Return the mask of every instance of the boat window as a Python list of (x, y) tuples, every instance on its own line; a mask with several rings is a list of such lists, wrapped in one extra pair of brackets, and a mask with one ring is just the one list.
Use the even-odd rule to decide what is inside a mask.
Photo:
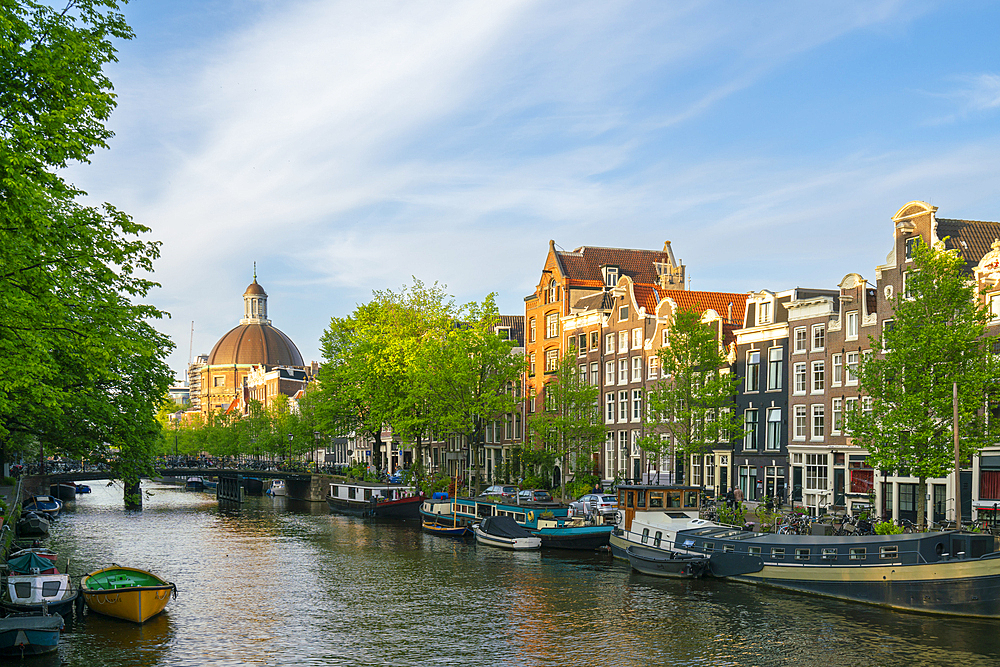
[(700, 505), (698, 504), (699, 499), (698, 492), (694, 491), (686, 491), (685, 494), (685, 500), (684, 507), (689, 508), (696, 508)]
[(771, 549), (771, 555), (772, 559), (783, 559), (785, 554), (785, 550), (786, 549), (782, 548), (775, 547)]
[(689, 519), (688, 515), (682, 512), (665, 512), (666, 516), (673, 519)]
[(524, 513), (519, 513), (515, 515), (515, 521), (519, 523), (524, 523), (526, 519), (526, 517)]
[(730, 544), (725, 544), (723, 547), (723, 551), (724, 553), (728, 553), (733, 552), (735, 548), (734, 545)]
[(369, 489), (365, 489), (364, 495), (364, 499), (367, 501), (371, 499), (372, 491)]
[(646, 506), (646, 499), (644, 490), (638, 490), (637, 493), (637, 507), (642, 508)]
[(748, 551), (750, 555), (758, 555), (758, 557), (761, 553), (761, 547), (759, 546), (750, 546)]
[(338, 496), (338, 487), (335, 485), (331, 485), (330, 490), (330, 495), (334, 497)]
[(661, 545), (662, 536), (662, 532), (658, 530), (655, 534), (654, 539), (654, 546), (656, 547), (660, 547)]
[(663, 494), (660, 492), (651, 492), (649, 499), (649, 508), (661, 508), (664, 506), (663, 501)]
[(42, 584), (42, 597), (55, 597), (59, 593), (61, 586), (61, 582), (57, 580), (53, 581), (44, 581)]
[(679, 508), (681, 505), (681, 491), (672, 491), (667, 493), (667, 507), (672, 508)]
[(836, 560), (838, 554), (836, 548), (822, 548), (822, 560)]
[(627, 494), (627, 507), (629, 508), (633, 508), (634, 506), (634, 492), (630, 491)]
[(641, 543), (642, 542), (644, 544), (648, 543), (649, 531), (650, 530), (647, 528), (643, 530)]
[(810, 549), (806, 548), (796, 548), (795, 551), (795, 560), (809, 560), (810, 556)]
[(856, 547), (854, 548), (850, 548), (850, 554), (849, 556), (850, 560), (864, 560), (866, 557), (866, 547)]
[(356, 489), (353, 487), (349, 487), (348, 490), (348, 498), (351, 499), (355, 499), (356, 495)]
[(16, 582), (14, 585), (15, 594), (17, 598), (28, 599), (31, 597), (31, 582)]
[(880, 546), (880, 558), (885, 559), (894, 559), (898, 557), (898, 545)]
[(714, 551), (714, 543), (712, 542), (706, 542), (703, 544), (703, 548), (705, 552), (710, 552)]

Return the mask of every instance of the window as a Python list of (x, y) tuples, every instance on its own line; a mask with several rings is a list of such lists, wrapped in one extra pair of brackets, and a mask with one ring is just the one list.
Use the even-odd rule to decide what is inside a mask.
[(220, 387), (225, 386), (225, 376), (221, 375), (213, 376), (213, 387)]
[(797, 327), (794, 331), (794, 352), (797, 353), (806, 352), (807, 346), (807, 334), (806, 327)]
[(618, 272), (619, 270), (617, 266), (606, 266), (602, 268), (604, 271), (605, 285), (611, 287), (615, 286), (618, 280)]
[(648, 543), (649, 533), (649, 529), (644, 527), (641, 539), (641, 543), (643, 544), (647, 544)]
[(776, 451), (780, 449), (781, 421), (781, 408), (771, 408), (767, 410), (767, 424), (765, 448), (769, 451)]
[(648, 378), (651, 380), (656, 379), (658, 375), (659, 363), (659, 357), (655, 354), (648, 357)]
[(643, 343), (642, 328), (633, 328), (632, 331), (632, 350), (638, 350), (643, 348)]
[(545, 372), (547, 373), (556, 372), (558, 368), (558, 350), (556, 349), (545, 350)]
[(759, 373), (760, 355), (759, 351), (751, 351), (747, 353), (746, 372), (746, 392), (755, 392), (759, 390)]
[(619, 321), (627, 321), (629, 318), (629, 305), (621, 304), (618, 309), (619, 317)]
[(588, 368), (586, 364), (579, 365), (580, 384), (582, 385), (587, 384)]
[(853, 547), (849, 549), (849, 560), (866, 560), (866, 547)]
[(669, 344), (669, 329), (664, 328), (662, 332), (662, 346), (666, 348)]
[[(845, 399), (845, 413), (849, 415), (857, 408), (858, 397), (849, 397)], [(845, 434), (850, 434), (850, 431), (844, 426), (842, 426), (842, 430), (843, 430)]]
[(575, 355), (577, 348), (577, 339), (575, 334), (567, 335), (566, 344), (567, 353), (571, 355)]
[(529, 328), (528, 330), (529, 342), (535, 342), (536, 338), (536, 318), (533, 317), (529, 319)]
[(812, 405), (812, 424), (813, 422), (812, 435), (813, 439), (822, 439), (824, 436), (824, 405)]
[(808, 561), (810, 558), (810, 548), (795, 548), (795, 560), (804, 560)]
[(802, 440), (806, 439), (808, 431), (808, 418), (806, 405), (796, 405), (794, 408), (794, 438), (797, 440)]
[(858, 311), (852, 311), (847, 313), (847, 325), (846, 338), (849, 340), (856, 340), (858, 337)]
[(662, 538), (662, 531), (656, 531), (654, 538), (654, 546), (658, 548), (661, 546)]
[(598, 331), (592, 331), (590, 334), (590, 350), (595, 351), (599, 349), (599, 341), (600, 335)]
[(820, 360), (812, 362), (812, 393), (822, 393), (825, 388), (825, 361)]
[(776, 560), (780, 559), (784, 559), (785, 552), (785, 548), (776, 547), (772, 547), (771, 552), (771, 558)]
[(747, 409), (744, 414), (744, 424), (745, 428), (744, 443), (743, 450), (752, 450), (756, 451), (758, 447), (757, 427), (758, 423), (758, 409)]
[(605, 364), (605, 384), (610, 386), (615, 384), (615, 361), (606, 361)]
[(632, 357), (632, 382), (638, 382), (642, 380), (642, 365), (643, 361), (641, 356)]
[(546, 315), (546, 338), (554, 338), (559, 336), (559, 330), (558, 313), (551, 313)]
[(578, 334), (578, 353), (582, 356), (586, 354), (587, 348), (587, 340), (586, 334)]
[(827, 490), (827, 454), (806, 454), (806, 473), (805, 488), (809, 490)]
[(843, 398), (833, 398), (831, 402), (831, 413), (832, 418), (831, 429), (831, 434), (840, 434), (842, 428)]
[(634, 389), (632, 392), (632, 421), (641, 421), (642, 405), (642, 390), (638, 389)]
[(594, 386), (600, 386), (600, 370), (598, 362), (592, 362), (590, 365), (590, 378), (591, 376), (590, 384)]
[(606, 394), (606, 422), (614, 422), (615, 414), (615, 396), (614, 392), (610, 392)]
[(880, 559), (896, 559), (898, 556), (898, 545), (889, 545), (885, 546), (881, 546), (879, 549), (880, 553)]
[(795, 394), (801, 395), (806, 393), (807, 379), (806, 363), (803, 362), (794, 364), (793, 369), (793, 388)]
[(782, 386), (783, 362), (783, 350), (779, 347), (769, 348), (768, 355), (768, 375), (767, 390), (780, 390)]
[(909, 261), (913, 259), (914, 254), (914, 250), (921, 241), (921, 237), (918, 235), (905, 239), (905, 260)]
[(825, 547), (827, 548), (822, 548), (822, 560), (837, 560), (837, 549), (835, 548)]
[(623, 353), (627, 352), (629, 348), (629, 335), (627, 330), (619, 331), (618, 340), (618, 352)]
[(528, 373), (529, 377), (533, 377), (535, 374), (536, 358), (536, 354), (533, 352), (529, 354), (529, 360)]
[(859, 352), (847, 352), (847, 364), (846, 385), (858, 385), (858, 380)]
[(832, 355), (832, 377), (831, 384), (834, 386), (840, 386), (843, 378), (843, 356), (840, 352), (836, 354)]
[(759, 546), (750, 546), (748, 550), (749, 555), (761, 555), (761, 547)]
[(621, 390), (619, 393), (619, 421), (627, 421), (628, 417), (628, 390)]
[(614, 333), (610, 333), (605, 335), (605, 352), (611, 354), (615, 353), (615, 337)]
[(821, 351), (825, 349), (825, 324), (817, 324), (812, 327), (812, 351)]
[(768, 301), (758, 303), (758, 324), (767, 324), (771, 322), (771, 303)]
[(618, 360), (619, 369), (619, 373), (618, 378), (620, 384), (627, 384), (629, 379), (629, 362), (628, 358), (622, 358)]

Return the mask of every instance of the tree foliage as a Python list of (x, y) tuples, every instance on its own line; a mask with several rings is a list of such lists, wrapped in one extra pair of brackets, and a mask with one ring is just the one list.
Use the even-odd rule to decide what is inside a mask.
[[(874, 350), (884, 350), (882, 354), (863, 355), (858, 371), (861, 390), (870, 403), (870, 409), (858, 405), (844, 416), (854, 443), (868, 450), (870, 464), (882, 470), (904, 470), (919, 480), (918, 498), (925, 498), (927, 478), (942, 477), (954, 470), (953, 417), (953, 384), (957, 383), (961, 458), (967, 460), (984, 446), (996, 442), (1000, 431), (1000, 420), (988, 417), (988, 408), (996, 401), (998, 365), (985, 337), (988, 314), (969, 279), (963, 275), (964, 261), (957, 252), (918, 243), (914, 250), (913, 265), (906, 278), (906, 294), (898, 293), (893, 301), (894, 319), (892, 326), (884, 329), (881, 339), (870, 339)], [(918, 523), (924, 524), (924, 503), (918, 501)]]
[(565, 498), (566, 480), (571, 461), (574, 469), (580, 474), (588, 474), (593, 467), (592, 455), (598, 451), (604, 440), (605, 430), (598, 402), (600, 388), (587, 382), (585, 376), (580, 375), (573, 355), (563, 355), (556, 372), (543, 387), (543, 411), (530, 416), (528, 426), (534, 441), (555, 454), (562, 462), (562, 473), (560, 477), (560, 493)]
[(16, 445), (35, 441), (50, 449), (84, 457), (107, 444), (120, 450), (114, 476), (129, 481), (148, 469), (149, 455), (159, 436), (155, 412), (172, 376), (163, 360), (173, 344), (148, 323), (165, 315), (154, 307), (140, 302), (156, 284), (147, 278), (160, 245), (142, 238), (149, 230), (109, 204), (99, 207), (83, 206), (78, 200), (84, 193), (62, 179), (57, 171), (73, 162), (84, 162), (113, 135), (105, 125), (116, 101), (103, 67), (116, 59), (113, 40), (133, 37), (114, 0), (72, 0), (60, 11), (45, 3), (20, 0), (0, 4), (0, 200), (0, 344), (0, 443)]
[(703, 453), (720, 441), (741, 436), (742, 422), (733, 409), (739, 381), (735, 375), (726, 371), (728, 364), (717, 332), (694, 311), (678, 311), (670, 324), (667, 345), (658, 351), (661, 374), (647, 392), (647, 415), (646, 432), (638, 443), (642, 449), (660, 456), (668, 455), (672, 446), (674, 456), (681, 455), (687, 460), (690, 456)]

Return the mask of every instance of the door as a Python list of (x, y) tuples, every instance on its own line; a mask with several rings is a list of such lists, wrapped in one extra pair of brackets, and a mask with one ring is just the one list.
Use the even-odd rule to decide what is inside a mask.
[(638, 457), (633, 460), (633, 479), (638, 483), (642, 483), (641, 466), (641, 461)]
[(842, 507), (846, 505), (845, 494), (845, 470), (841, 468), (836, 468), (834, 471), (834, 497), (833, 504), (836, 506)]
[(798, 466), (793, 468), (792, 502), (802, 502), (802, 468)]
[(729, 488), (728, 477), (728, 471), (727, 466), (721, 466), (719, 476), (719, 483), (720, 495), (724, 496), (727, 492)]
[(962, 470), (960, 473), (961, 512), (961, 520), (964, 522), (972, 522), (972, 470)]

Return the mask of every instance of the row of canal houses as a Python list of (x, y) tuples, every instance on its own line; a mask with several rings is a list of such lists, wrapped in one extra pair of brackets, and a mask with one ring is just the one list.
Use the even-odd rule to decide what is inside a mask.
[[(859, 391), (856, 367), (885, 328), (893, 326), (892, 299), (904, 288), (915, 242), (941, 242), (961, 252), (968, 271), (994, 310), (989, 335), (1000, 333), (1000, 223), (938, 218), (934, 206), (918, 201), (907, 203), (892, 218), (893, 244), (884, 263), (870, 277), (848, 272), (835, 290), (795, 288), (744, 293), (702, 292), (685, 289), (685, 266), (676, 260), (669, 242), (660, 251), (586, 247), (564, 252), (551, 243), (536, 291), (526, 297), (523, 323), (508, 317), (509, 328), (522, 328), (526, 365), (524, 413), (498, 423), (489, 469), (497, 472), (509, 447), (520, 442), (522, 424), (544, 406), (544, 390), (565, 354), (576, 358), (581, 378), (599, 387), (607, 440), (594, 462), (604, 479), (666, 479), (696, 484), (719, 493), (738, 486), (749, 501), (773, 496), (818, 514), (836, 507), (855, 512), (868, 508), (873, 490), (878, 514), (915, 520), (917, 503), (925, 502), (928, 517), (936, 521), (955, 519), (954, 478), (930, 480), (926, 498), (917, 498), (917, 479), (871, 469), (865, 454), (842, 429), (842, 415), (854, 402), (867, 403)], [(635, 445), (644, 432), (644, 391), (659, 378), (657, 351), (665, 344), (674, 311), (696, 309), (717, 332), (741, 385), (735, 408), (743, 414), (747, 437), (718, 443), (712, 450), (687, 461), (651, 460)], [(993, 514), (1000, 501), (1000, 446), (984, 450), (960, 476), (962, 491), (959, 509), (966, 520)], [(501, 430), (517, 440), (498, 437)]]

